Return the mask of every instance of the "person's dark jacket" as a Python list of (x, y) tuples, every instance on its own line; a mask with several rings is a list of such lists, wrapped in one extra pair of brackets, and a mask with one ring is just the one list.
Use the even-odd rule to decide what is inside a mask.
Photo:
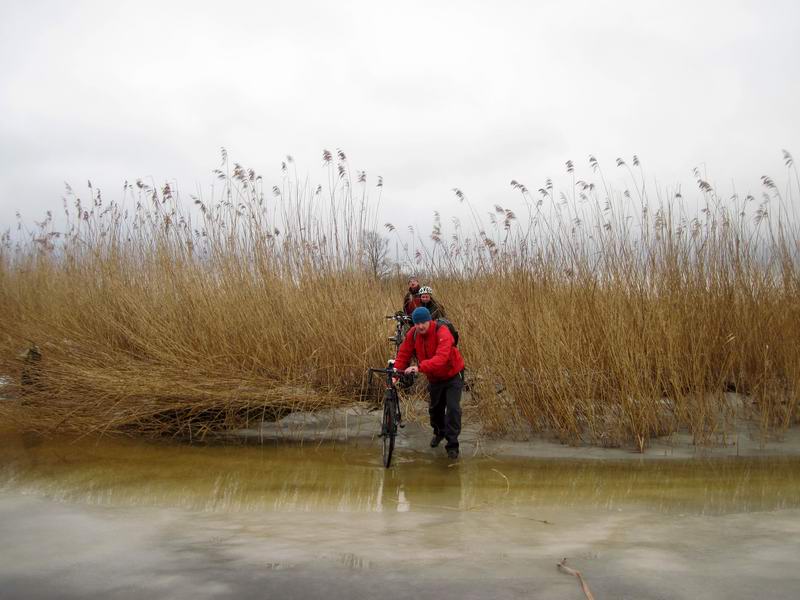
[(442, 325), (432, 322), (426, 334), (416, 333), (416, 326), (411, 328), (405, 337), (398, 351), (394, 366), (397, 370), (403, 370), (408, 367), (412, 356), (416, 356), (420, 372), (424, 373), (431, 384), (451, 379), (460, 373), (464, 368), (464, 360), (454, 342), (454, 338), (446, 325)]
[(435, 320), (443, 318), (447, 319), (445, 312), (444, 307), (435, 300), (432, 298), (427, 304), (421, 303), (419, 305), (428, 309), (431, 314), (432, 319)]

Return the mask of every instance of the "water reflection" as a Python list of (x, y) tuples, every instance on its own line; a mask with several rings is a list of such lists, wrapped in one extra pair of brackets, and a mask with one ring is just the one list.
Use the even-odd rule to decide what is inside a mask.
[(209, 511), (316, 511), (371, 512), (430, 510), (455, 511), (491, 510), (517, 512), (544, 506), (590, 507), (611, 510), (632, 504), (663, 512), (725, 513), (800, 507), (800, 459), (726, 459), (711, 461), (614, 461), (496, 460), (488, 458), (468, 458), (453, 464), (437, 454), (407, 452), (400, 456), (397, 466), (387, 471), (381, 467), (378, 445), (185, 446), (112, 439), (90, 440), (44, 440), (12, 435), (0, 436), (0, 487), (64, 500), (97, 504), (178, 506)]

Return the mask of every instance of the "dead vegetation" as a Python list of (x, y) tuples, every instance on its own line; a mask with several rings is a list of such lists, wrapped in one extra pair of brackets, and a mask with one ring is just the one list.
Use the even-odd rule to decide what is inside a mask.
[[(469, 219), (444, 226), (436, 213), (430, 234), (401, 234), (388, 222), (384, 229), (402, 251), (390, 274), (385, 245), (379, 236), (381, 179), (373, 186), (364, 172), (351, 172), (344, 152), (324, 152), (329, 181), (317, 188), (295, 177), (291, 157), (283, 164), (281, 184), (267, 187), (255, 172), (223, 159), (210, 198), (181, 196), (172, 185), (125, 184), (123, 201), (109, 203), (89, 184), (88, 198), (80, 199), (68, 188), (63, 221), (49, 216), (34, 229), (4, 234), (0, 252), (0, 371), (12, 379), (15, 399), (0, 402), (2, 417), (25, 429), (194, 436), (296, 411), (342, 406), (364, 396), (366, 367), (382, 365), (388, 353), (386, 314), (397, 308), (404, 289), (403, 272), (413, 269), (432, 284), (458, 326), (474, 390), (470, 412), (491, 433), (520, 435), (548, 429), (565, 441), (646, 448), (650, 438), (688, 427), (698, 444), (708, 444), (731, 427), (732, 411), (725, 392), (739, 391), (764, 432), (779, 432), (797, 421), (800, 378), (797, 201), (800, 185), (790, 154), (784, 154), (789, 179), (784, 191), (769, 177), (762, 178), (763, 195), (724, 198), (697, 172), (698, 191), (687, 200), (678, 192), (649, 192), (639, 160), (616, 162), (630, 183), (621, 193), (607, 186), (598, 161), (591, 156), (585, 179), (579, 179), (573, 162), (567, 162), (568, 190), (559, 194), (550, 179), (535, 193), (516, 180), (511, 186), (521, 197), (522, 212), (498, 206), (484, 219), (459, 188), (453, 193)], [(42, 357), (34, 364), (19, 357), (34, 342)]]

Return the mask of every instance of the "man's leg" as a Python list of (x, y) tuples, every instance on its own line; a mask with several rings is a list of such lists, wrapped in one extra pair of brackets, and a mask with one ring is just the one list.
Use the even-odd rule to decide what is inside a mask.
[(447, 382), (444, 392), (446, 408), (445, 423), (445, 436), (447, 440), (446, 450), (458, 450), (459, 446), (458, 437), (461, 430), (461, 411), (460, 402), (463, 386), (463, 381), (459, 374), (451, 380)]
[(428, 389), (430, 397), (429, 410), (430, 423), (433, 430), (434, 435), (438, 437), (444, 437), (446, 430), (445, 416), (446, 402), (446, 389), (440, 385), (433, 385), (429, 384)]

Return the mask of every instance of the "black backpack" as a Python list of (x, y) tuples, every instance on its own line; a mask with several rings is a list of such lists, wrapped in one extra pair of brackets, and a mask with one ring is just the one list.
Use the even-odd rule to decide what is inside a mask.
[[(458, 346), (459, 340), (459, 333), (454, 324), (446, 318), (441, 318), (434, 321), (437, 327), (441, 325), (446, 326), (449, 330), (454, 340), (454, 346)], [(414, 329), (413, 341), (415, 342), (417, 333), (416, 329)]]

